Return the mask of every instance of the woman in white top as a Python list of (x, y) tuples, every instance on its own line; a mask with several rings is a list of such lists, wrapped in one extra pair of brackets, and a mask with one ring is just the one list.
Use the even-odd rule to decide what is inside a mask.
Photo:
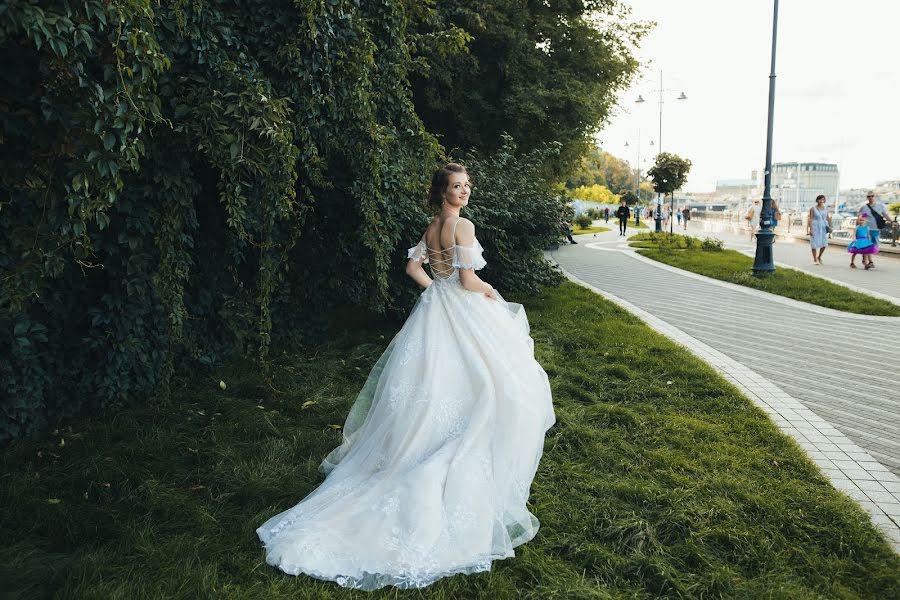
[(750, 233), (750, 241), (753, 241), (755, 233), (759, 227), (760, 221), (761, 209), (760, 200), (755, 199), (749, 209), (744, 219), (747, 220)]

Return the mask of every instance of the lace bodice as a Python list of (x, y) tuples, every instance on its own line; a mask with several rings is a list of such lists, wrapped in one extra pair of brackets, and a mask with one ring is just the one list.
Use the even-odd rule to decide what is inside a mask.
[[(427, 246), (424, 234), (419, 243), (407, 251), (407, 259), (418, 260), (429, 265), (434, 277), (441, 279), (448, 279), (457, 274), (459, 269), (470, 269), (481, 270), (487, 264), (483, 257), (483, 249), (476, 237), (471, 246), (464, 246), (456, 244), (446, 249), (437, 249)], [(456, 240), (455, 236), (456, 228), (461, 219), (457, 219), (453, 225), (452, 238)]]
[(430, 248), (423, 239), (415, 246), (407, 250), (407, 259), (420, 260), (429, 265), (434, 276), (442, 278), (449, 278), (459, 269), (470, 269), (481, 270), (487, 264), (483, 256), (483, 249), (476, 238), (472, 246), (455, 245), (445, 250)]

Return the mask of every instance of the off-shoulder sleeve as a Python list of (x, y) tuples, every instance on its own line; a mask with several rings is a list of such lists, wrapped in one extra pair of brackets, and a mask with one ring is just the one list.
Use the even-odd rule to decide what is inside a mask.
[(429, 262), (427, 255), (426, 243), (422, 239), (417, 245), (413, 247), (408, 249), (407, 254), (407, 258), (414, 260), (419, 260), (423, 261), (423, 264)]
[(471, 247), (456, 245), (455, 248), (452, 267), (460, 269), (472, 269), (479, 270), (484, 268), (487, 264), (483, 257), (483, 248), (476, 239)]

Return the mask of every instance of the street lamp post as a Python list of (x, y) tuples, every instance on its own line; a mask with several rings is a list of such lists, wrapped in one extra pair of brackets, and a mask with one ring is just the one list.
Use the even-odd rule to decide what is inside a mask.
[[(641, 164), (641, 132), (638, 128), (637, 149), (637, 160), (635, 168), (634, 193), (637, 200), (638, 206), (640, 203)], [(654, 146), (654, 141), (650, 140), (649, 146)], [(625, 147), (629, 147), (629, 143), (627, 140), (624, 145)]]
[(757, 243), (753, 267), (754, 275), (766, 275), (774, 272), (773, 245), (775, 235), (772, 226), (771, 172), (772, 166), (772, 148), (775, 87), (775, 67), (777, 32), (778, 0), (774, 0), (773, 25), (771, 59), (771, 67), (769, 79), (769, 96), (765, 168), (764, 175), (764, 190), (760, 221), (761, 229), (756, 233)]
[[(659, 92), (659, 150), (658, 155), (663, 152), (662, 136), (663, 98), (664, 92), (672, 92), (677, 90), (669, 89), (665, 89), (663, 86), (662, 69), (660, 72), (660, 86), (658, 90), (654, 90)], [(662, 203), (661, 194), (657, 191), (657, 198), (655, 214), (655, 232), (662, 232), (661, 209)], [(686, 100), (687, 96), (682, 91), (676, 100)], [(646, 102), (640, 94), (635, 102), (640, 103)], [(674, 196), (672, 199), (672, 210), (674, 210)]]

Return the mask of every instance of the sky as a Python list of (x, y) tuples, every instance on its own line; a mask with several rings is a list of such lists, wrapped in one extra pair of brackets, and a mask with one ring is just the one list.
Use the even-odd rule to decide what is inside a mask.
[[(597, 137), (603, 149), (635, 165), (640, 134), (642, 169), (648, 168), (659, 149), (659, 71), (663, 71), (662, 148), (693, 161), (685, 192), (714, 191), (716, 179), (750, 179), (752, 170), (762, 171), (765, 163), (769, 76), (771, 63), (773, 0), (624, 0), (632, 7), (634, 19), (656, 21), (656, 27), (644, 38), (636, 54), (643, 67), (631, 88), (621, 93), (617, 109)], [(900, 3), (893, 0), (781, 0), (779, 4), (773, 144), (773, 162), (827, 162), (839, 164), (841, 189), (871, 187), (878, 181), (900, 178)], [(683, 90), (688, 100), (675, 100)], [(647, 102), (634, 103), (640, 93)]]

